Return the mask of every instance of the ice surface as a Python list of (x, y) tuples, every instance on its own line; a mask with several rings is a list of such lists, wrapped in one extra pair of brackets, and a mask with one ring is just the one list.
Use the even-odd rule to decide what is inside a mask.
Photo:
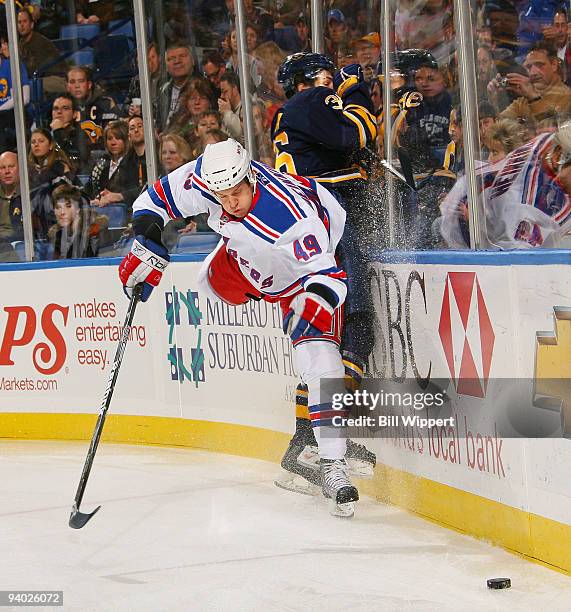
[[(88, 443), (8, 441), (0, 441), (0, 480), (2, 487), (0, 514), (0, 589), (63, 589), (65, 610), (161, 611), (278, 611), (493, 610), (571, 610), (571, 578), (493, 547), (437, 526), (401, 510), (365, 499), (358, 503), (354, 520), (337, 519), (328, 515), (326, 501), (279, 490), (272, 483), (278, 467), (265, 462), (182, 449), (104, 444), (99, 449), (81, 510), (90, 511), (101, 502), (102, 509), (81, 532), (70, 529), (67, 523)], [(491, 591), (486, 588), (487, 577), (510, 576), (513, 586), (509, 591)]]

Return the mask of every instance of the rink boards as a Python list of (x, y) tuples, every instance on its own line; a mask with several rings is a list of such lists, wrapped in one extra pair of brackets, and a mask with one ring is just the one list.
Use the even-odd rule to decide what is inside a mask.
[[(361, 485), (362, 490), (457, 529), (490, 540), (561, 569), (571, 572), (571, 483), (567, 472), (571, 461), (571, 440), (560, 436), (546, 440), (498, 438), (499, 416), (482, 416), (486, 402), (501, 404), (500, 379), (522, 379), (517, 402), (547, 428), (565, 421), (566, 406), (556, 399), (566, 388), (539, 388), (536, 379), (570, 377), (571, 354), (569, 252), (488, 254), (430, 253), (413, 258), (398, 254), (375, 264), (372, 285), (377, 317), (374, 354), (370, 366), (374, 375), (408, 379), (408, 385), (445, 381), (448, 413), (456, 418), (455, 429), (409, 430), (366, 441), (380, 458), (375, 480)], [(264, 302), (233, 309), (202, 293), (195, 282), (200, 262), (177, 257), (150, 301), (138, 309), (105, 430), (106, 440), (193, 446), (278, 461), (293, 425), (293, 398), (298, 380), (290, 343), (282, 334), (279, 309)], [(0, 318), (0, 437), (90, 439), (127, 304), (117, 279), (116, 261), (90, 261), (86, 263), (3, 265)]]

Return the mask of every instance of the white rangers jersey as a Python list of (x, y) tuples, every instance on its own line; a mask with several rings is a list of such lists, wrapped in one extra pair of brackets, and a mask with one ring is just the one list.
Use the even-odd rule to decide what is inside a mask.
[[(344, 230), (345, 212), (335, 198), (325, 189), (311, 179), (284, 174), (254, 160), (251, 165), (258, 176), (251, 210), (243, 219), (237, 219), (228, 215), (201, 179), (202, 156), (195, 161), (186, 164), (159, 180), (136, 200), (133, 207), (135, 219), (142, 215), (158, 215), (166, 223), (171, 219), (191, 216), (209, 212), (208, 225), (221, 236), (229, 254), (235, 258), (243, 275), (271, 301), (293, 296), (310, 284), (317, 282), (327, 286), (337, 294), (340, 305), (346, 297), (346, 274), (338, 265), (335, 258), (335, 250)], [(204, 278), (209, 258), (200, 276)]]
[[(571, 199), (564, 186), (558, 179), (556, 172), (545, 162), (556, 145), (553, 134), (542, 134), (513, 151), (502, 160), (493, 165), (483, 165), (477, 170), (484, 191), (487, 237), (493, 243), (502, 248), (557, 247), (562, 237), (571, 229)], [(453, 188), (445, 199), (441, 208), (443, 215), (441, 230), (443, 236), (451, 247), (458, 249), (468, 236), (466, 223), (463, 232), (460, 223), (464, 217), (463, 211), (467, 210), (467, 190), (466, 181), (463, 177)]]

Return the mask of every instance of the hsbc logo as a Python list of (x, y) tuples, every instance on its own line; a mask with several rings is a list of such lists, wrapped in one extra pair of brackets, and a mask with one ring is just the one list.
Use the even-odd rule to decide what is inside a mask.
[[(31, 306), (6, 306), (2, 309), (7, 315), (6, 325), (0, 329), (0, 366), (13, 366), (24, 347), (32, 347), (32, 361), (35, 368), (40, 374), (49, 375), (57, 373), (64, 365), (67, 354), (66, 344), (59, 327), (66, 327), (70, 307), (52, 303), (47, 305), (39, 314)], [(41, 339), (36, 342), (39, 333)]]
[(447, 276), (439, 323), (439, 333), (451, 378), (458, 394), (476, 397), (485, 397), (489, 378), (495, 340), (495, 335), (478, 277), (475, 272), (449, 272)]

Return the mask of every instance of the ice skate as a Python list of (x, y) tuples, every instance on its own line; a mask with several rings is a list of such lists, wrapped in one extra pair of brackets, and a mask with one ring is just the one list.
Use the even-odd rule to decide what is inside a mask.
[(347, 439), (347, 448), (345, 457), (349, 468), (348, 474), (351, 476), (360, 478), (369, 479), (373, 478), (373, 473), (376, 462), (376, 455), (365, 447), (365, 445), (356, 443), (350, 439)]
[(322, 491), (324, 496), (331, 500), (329, 510), (331, 515), (343, 517), (352, 517), (354, 513), (354, 502), (358, 501), (359, 495), (356, 487), (352, 485), (347, 476), (348, 467), (345, 459), (321, 459), (320, 464), (320, 470), (322, 481)]
[(296, 432), (290, 441), (287, 449), (281, 461), (281, 466), (284, 471), (279, 477), (275, 479), (274, 484), (279, 487), (290, 491), (307, 495), (319, 495), (321, 486), (321, 475), (316, 467), (307, 467), (299, 462), (299, 457), (305, 450), (308, 446), (308, 442), (315, 444), (315, 440), (310, 421), (306, 419), (296, 419)]
[[(358, 444), (349, 439), (347, 441), (347, 449), (345, 457), (348, 468), (348, 475), (357, 478), (371, 479), (373, 476), (373, 471), (376, 464), (376, 455), (367, 449), (364, 445)], [(314, 470), (318, 470), (320, 466), (318, 447), (307, 445), (299, 454), (296, 461), (302, 466)]]

